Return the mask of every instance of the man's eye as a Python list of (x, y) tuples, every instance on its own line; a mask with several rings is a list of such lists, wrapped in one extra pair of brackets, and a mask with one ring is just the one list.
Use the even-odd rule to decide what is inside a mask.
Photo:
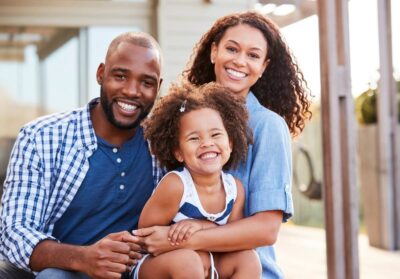
[(150, 87), (154, 87), (155, 85), (156, 84), (152, 81), (143, 81), (144, 86), (149, 88)]
[(126, 76), (124, 75), (116, 75), (116, 79), (119, 80), (126, 80)]

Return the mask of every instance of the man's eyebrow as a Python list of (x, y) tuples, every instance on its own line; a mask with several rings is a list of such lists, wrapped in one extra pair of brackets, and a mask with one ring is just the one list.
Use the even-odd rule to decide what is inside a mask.
[(129, 71), (128, 69), (122, 68), (113, 68), (111, 71), (112, 73), (117, 72), (124, 72), (125, 73)]

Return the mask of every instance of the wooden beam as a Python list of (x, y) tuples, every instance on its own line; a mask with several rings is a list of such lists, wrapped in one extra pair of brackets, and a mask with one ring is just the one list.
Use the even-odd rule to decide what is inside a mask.
[(18, 47), (8, 48), (2, 47), (0, 45), (0, 61), (4, 61), (23, 62), (24, 60), (24, 48)]
[(348, 0), (319, 0), (318, 5), (320, 44), (321, 76), (321, 107), (324, 175), (324, 185), (323, 190), (325, 206), (325, 225), (327, 245), (327, 270), (329, 279), (354, 279), (359, 278), (358, 235), (358, 206), (356, 182), (355, 120), (353, 98), (351, 93), (349, 51)]
[(44, 59), (63, 45), (70, 40), (70, 39), (79, 35), (79, 29), (58, 29), (58, 32), (48, 41), (44, 41), (38, 45), (37, 52), (39, 59), (42, 60)]
[(82, 0), (78, 1), (74, 0), (59, 0), (55, 1), (51, 0), (2, 0), (0, 3), (0, 26), (44, 26), (67, 27), (85, 27), (95, 25), (114, 25), (135, 26), (144, 31), (148, 31), (149, 5), (146, 1), (98, 1)]
[(392, 250), (400, 248), (400, 229), (399, 227), (400, 219), (398, 210), (400, 201), (399, 160), (399, 150), (396, 146), (398, 136), (397, 125), (397, 102), (395, 82), (393, 76), (391, 20), (391, 7), (390, 0), (382, 0), (377, 3), (378, 13), (380, 72), (380, 78), (378, 90), (378, 140), (379, 160), (378, 164), (379, 180), (380, 197), (381, 201), (380, 216), (382, 233), (378, 247)]

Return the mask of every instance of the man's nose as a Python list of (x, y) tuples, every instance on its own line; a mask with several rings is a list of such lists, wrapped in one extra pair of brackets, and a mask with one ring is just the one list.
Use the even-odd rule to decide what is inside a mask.
[(128, 95), (126, 96), (132, 97), (140, 94), (140, 88), (138, 82), (132, 81), (126, 83), (123, 89), (123, 94)]

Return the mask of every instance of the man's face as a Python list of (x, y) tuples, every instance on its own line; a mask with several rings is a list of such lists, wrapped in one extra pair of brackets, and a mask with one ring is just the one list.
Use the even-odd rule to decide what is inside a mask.
[(109, 122), (116, 127), (120, 129), (131, 129), (137, 127), (150, 111), (153, 105), (161, 83), (160, 76), (160, 62), (158, 50), (139, 46), (125, 42), (121, 42), (112, 54), (108, 56), (105, 64), (100, 64), (97, 73), (97, 77), (98, 81), (101, 86), (101, 94), (100, 98), (102, 108)]

